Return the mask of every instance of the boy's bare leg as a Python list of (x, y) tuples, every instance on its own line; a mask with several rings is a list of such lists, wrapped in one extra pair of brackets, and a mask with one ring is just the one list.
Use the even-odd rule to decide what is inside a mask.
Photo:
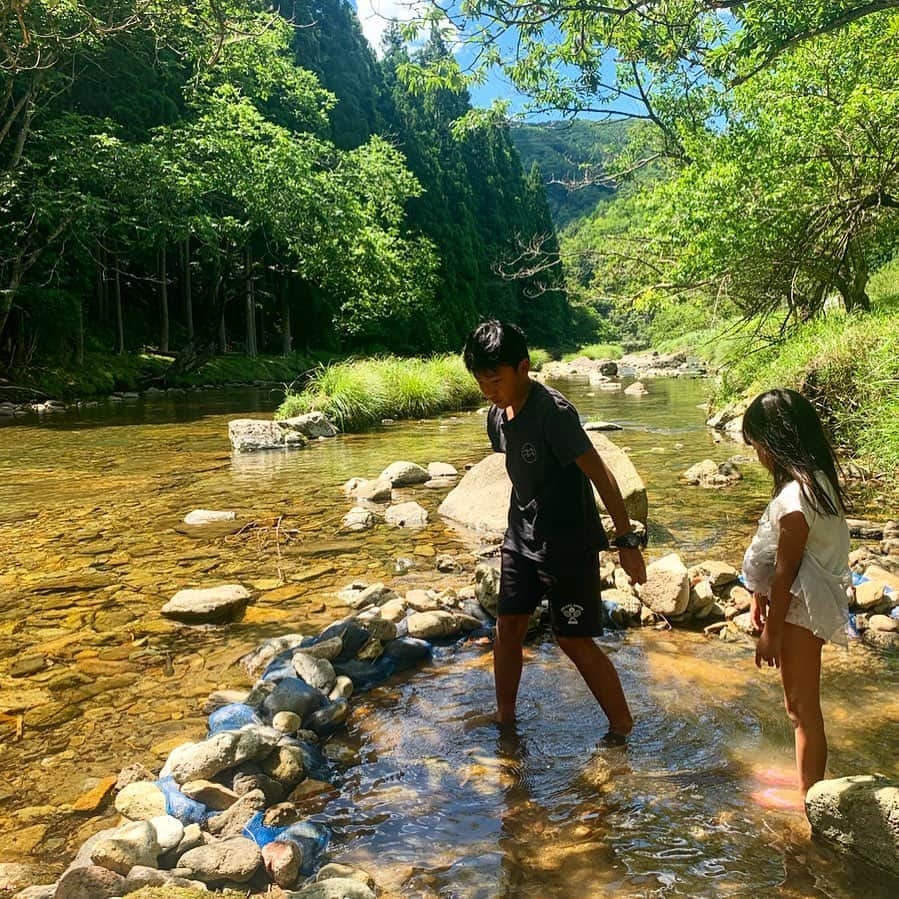
[(497, 702), (497, 719), (500, 724), (512, 723), (515, 719), (515, 706), (522, 671), (523, 657), (522, 647), (527, 631), (530, 616), (525, 614), (517, 615), (500, 615), (497, 621), (496, 636), (494, 644), (494, 671)]
[(633, 720), (616, 670), (611, 661), (599, 646), (589, 637), (563, 637), (556, 635), (558, 644), (575, 665), (609, 720), (609, 728), (612, 733), (623, 736), (629, 734), (633, 726)]

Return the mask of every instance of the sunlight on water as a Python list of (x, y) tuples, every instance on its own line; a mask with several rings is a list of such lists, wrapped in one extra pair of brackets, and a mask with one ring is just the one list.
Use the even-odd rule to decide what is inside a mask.
[[(213, 689), (247, 686), (238, 658), (264, 639), (287, 631), (316, 632), (346, 612), (334, 595), (352, 579), (383, 580), (400, 589), (467, 585), (476, 558), (435, 513), (445, 491), (398, 490), (428, 508), (432, 521), (418, 533), (380, 527), (361, 536), (340, 534), (340, 520), (349, 507), (339, 488), (350, 476), (373, 476), (395, 459), (476, 463), (488, 450), (482, 414), (464, 413), (314, 444), (304, 451), (231, 457), (226, 426), (231, 417), (269, 416), (278, 398), (255, 390), (127, 403), (0, 427), (0, 766), (0, 860), (28, 860), (52, 878), (89, 834), (111, 823), (112, 814), (78, 814), (70, 805), (100, 779), (138, 760), (157, 770), (171, 746), (205, 733), (204, 700)], [(482, 717), (493, 707), (491, 656), (481, 650), (446, 651), (429, 670), (377, 689), (358, 701), (340, 752), (344, 789), (320, 813), (335, 828), (334, 857), (370, 866), (400, 896), (719, 896), (778, 890), (777, 895), (886, 896), (866, 872), (809, 843), (801, 815), (761, 809), (750, 797), (792, 772), (790, 732), (773, 674), (756, 672), (745, 646), (707, 640), (698, 634), (635, 631), (606, 638), (639, 720), (628, 752), (594, 751), (605, 724), (579, 678), (551, 641), (529, 648), (517, 736), (499, 735)], [(570, 382), (560, 385), (586, 417), (618, 420), (626, 429), (611, 436), (629, 452), (648, 485), (654, 556), (677, 550), (690, 563), (710, 556), (737, 563), (770, 489), (757, 463), (745, 463), (745, 480), (723, 492), (684, 488), (678, 475), (696, 461), (746, 455), (744, 446), (714, 442), (699, 409), (706, 387), (698, 381), (656, 380), (640, 400)], [(896, 668), (855, 646), (849, 654), (827, 653), (823, 689), (834, 773), (875, 770), (899, 774), (890, 727), (899, 717)], [(234, 581), (251, 586), (257, 597), (241, 621), (219, 628), (179, 628), (158, 613), (177, 589)], [(280, 519), (297, 538), (287, 544), (214, 530), (186, 532), (179, 522), (192, 508), (233, 509), (241, 521)], [(437, 574), (433, 558), (450, 551), (466, 566), (462, 575)], [(407, 574), (395, 574), (400, 556), (415, 563)]]

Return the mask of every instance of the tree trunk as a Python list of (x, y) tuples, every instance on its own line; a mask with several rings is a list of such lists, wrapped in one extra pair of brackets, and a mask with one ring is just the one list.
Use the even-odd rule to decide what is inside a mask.
[(124, 352), (124, 336), (123, 315), (121, 293), (121, 283), (119, 261), (118, 255), (114, 253), (113, 257), (114, 273), (115, 277), (114, 284), (115, 309), (116, 313), (116, 342), (115, 353), (121, 356)]
[(252, 270), (252, 250), (248, 245), (245, 252), (245, 309), (246, 329), (245, 352), (248, 357), (255, 358), (257, 354), (255, 311), (255, 297)]
[(194, 338), (194, 327), (192, 303), (192, 286), (190, 244), (190, 237), (188, 236), (183, 243), (183, 274), (184, 306), (186, 326), (187, 330), (188, 340), (192, 341)]
[(75, 361), (77, 366), (83, 366), (84, 362), (85, 341), (84, 312), (84, 303), (79, 299), (78, 304), (78, 328), (76, 342), (76, 357)]
[(292, 333), (290, 307), (288, 289), (288, 280), (286, 274), (281, 278), (280, 289), (280, 297), (282, 328), (282, 356), (289, 356), (292, 351)]
[(104, 249), (98, 245), (97, 276), (97, 286), (98, 318), (101, 323), (105, 323), (107, 316), (107, 291), (106, 268), (106, 257)]
[(163, 246), (159, 254), (160, 301), (161, 307), (161, 322), (160, 345), (160, 352), (165, 354), (169, 352), (169, 315), (167, 281), (167, 257), (165, 245)]
[(870, 311), (870, 299), (866, 291), (869, 274), (867, 262), (864, 251), (854, 240), (850, 245), (849, 257), (852, 268), (850, 275), (850, 298), (846, 304), (848, 312), (856, 309), (864, 311)]

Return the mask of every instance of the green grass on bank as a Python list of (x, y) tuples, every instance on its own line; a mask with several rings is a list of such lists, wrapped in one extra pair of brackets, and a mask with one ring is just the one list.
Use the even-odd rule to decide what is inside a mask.
[(565, 353), (562, 357), (562, 362), (569, 362), (578, 357), (586, 357), (592, 360), (616, 360), (621, 358), (624, 354), (623, 348), (620, 344), (610, 343), (597, 343), (583, 346), (576, 351)]
[(276, 418), (287, 418), (315, 410), (322, 411), (344, 431), (362, 430), (386, 418), (397, 419), (426, 417), (444, 411), (464, 408), (482, 401), (475, 381), (465, 368), (460, 355), (444, 355), (425, 359), (388, 356), (379, 358), (346, 361), (322, 367), (314, 374), (303, 391), (289, 394), (276, 413)]

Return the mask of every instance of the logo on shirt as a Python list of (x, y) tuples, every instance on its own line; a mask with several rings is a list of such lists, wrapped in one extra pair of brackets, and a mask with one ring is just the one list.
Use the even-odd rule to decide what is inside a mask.
[(531, 443), (525, 443), (521, 449), (521, 456), (524, 461), (529, 464), (532, 464), (537, 461), (538, 455), (536, 447)]
[(583, 606), (572, 604), (567, 604), (561, 608), (561, 614), (566, 618), (569, 625), (577, 625), (579, 617), (583, 614), (584, 610)]

